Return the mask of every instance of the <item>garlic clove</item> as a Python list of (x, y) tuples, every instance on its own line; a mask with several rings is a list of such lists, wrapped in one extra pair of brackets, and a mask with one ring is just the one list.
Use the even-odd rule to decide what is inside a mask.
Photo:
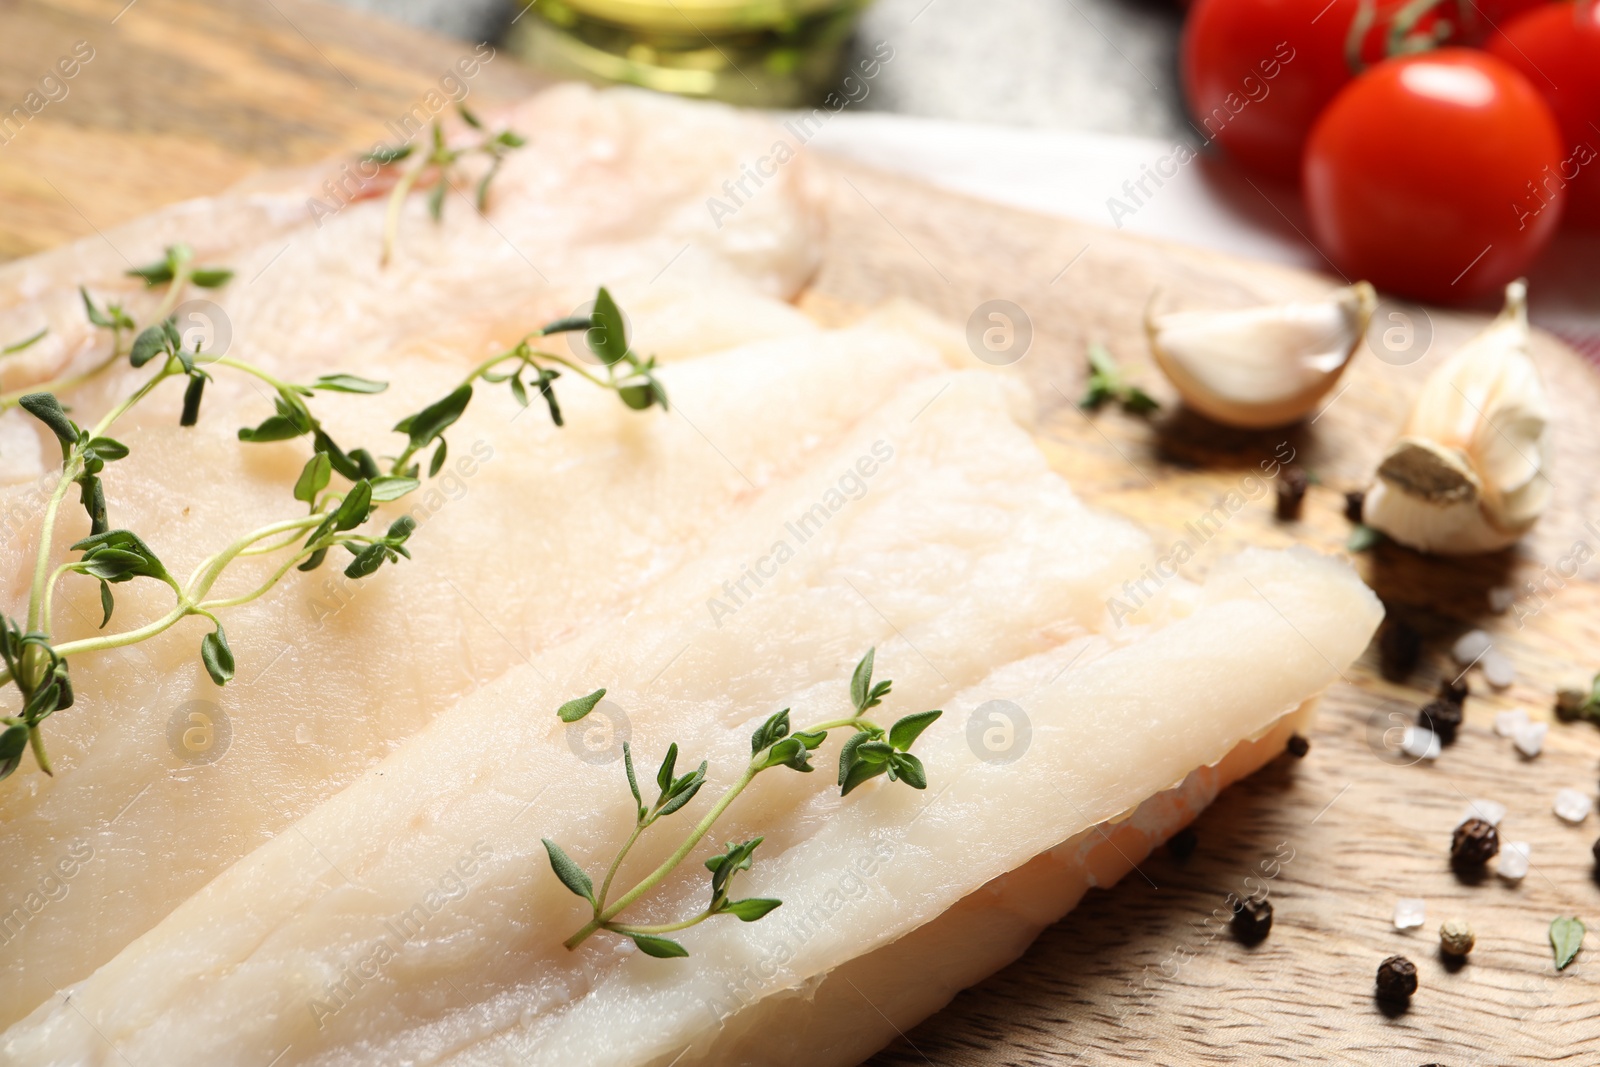
[(1456, 555), (1495, 551), (1513, 544), (1541, 515), (1552, 491), (1548, 476), (1550, 411), (1546, 391), (1530, 356), (1525, 281), (1508, 285), (1506, 305), (1499, 318), (1429, 375), (1400, 435), (1379, 464), (1376, 483), (1364, 501), (1363, 520), (1399, 542), (1425, 552)]
[(1333, 387), (1364, 336), (1377, 302), (1372, 285), (1361, 282), (1332, 293), (1324, 302), (1296, 303), (1232, 311), (1186, 311), (1146, 317), (1146, 327), (1155, 360), (1189, 406), (1222, 424), (1251, 429), (1283, 425), (1304, 418)]

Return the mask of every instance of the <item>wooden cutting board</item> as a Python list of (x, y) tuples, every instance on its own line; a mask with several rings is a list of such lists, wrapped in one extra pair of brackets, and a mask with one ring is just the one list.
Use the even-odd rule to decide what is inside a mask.
[[(998, 1065), (1295, 1063), (1474, 1064), (1588, 1063), (1600, 1056), (1600, 930), (1572, 966), (1557, 975), (1546, 938), (1551, 917), (1575, 914), (1600, 928), (1600, 890), (1590, 853), (1600, 818), (1569, 828), (1550, 813), (1554, 791), (1566, 785), (1594, 794), (1600, 730), (1557, 723), (1537, 761), (1523, 761), (1489, 728), (1495, 711), (1520, 706), (1545, 717), (1555, 685), (1600, 666), (1600, 579), (1600, 516), (1595, 487), (1600, 380), (1574, 353), (1543, 337), (1536, 351), (1559, 415), (1552, 512), (1515, 551), (1466, 561), (1432, 560), (1386, 544), (1356, 561), (1389, 608), (1427, 638), (1422, 664), (1405, 684), (1382, 680), (1371, 652), (1326, 697), (1306, 760), (1283, 759), (1225, 794), (1195, 825), (1200, 845), (1186, 863), (1158, 850), (1112, 891), (1096, 891), (1016, 962), (883, 1051), (874, 1064)], [(886, 296), (911, 296), (962, 325), (984, 301), (1009, 300), (1028, 315), (1033, 340), (1012, 366), (1037, 397), (1041, 445), (1085, 499), (1143, 522), (1165, 544), (1186, 540), (1197, 554), (1182, 572), (1198, 579), (1219, 556), (1242, 545), (1304, 543), (1336, 553), (1348, 537), (1342, 492), (1363, 486), (1425, 374), (1481, 324), (1482, 318), (1395, 306), (1433, 339), (1418, 361), (1398, 366), (1362, 353), (1337, 398), (1312, 424), (1255, 434), (1221, 429), (1183, 411), (1150, 362), (1139, 317), (1155, 289), (1231, 306), (1319, 293), (1334, 280), (995, 207), (866, 170), (831, 166), (830, 241), (824, 267), (803, 301), (821, 319), (845, 319)], [(93, 233), (169, 201), (216, 191), (260, 167), (305, 163), (369, 143), (467, 49), (368, 18), (298, 0), (135, 0), (0, 0), (0, 105), (13, 106), (77, 40), (90, 41), (96, 57), (0, 150), (0, 259)], [(1401, 766), (1383, 743), (1393, 714), (1408, 715), (1449, 675), (1448, 644), (1472, 626), (1486, 627), (1519, 670), (1511, 689), (1492, 695), (1477, 677), (1462, 738), (1433, 765)], [(1504, 838), (1531, 842), (1533, 869), (1521, 884), (1461, 882), (1447, 866), (1448, 838), (1471, 798), (1505, 804)], [(1153, 419), (1077, 411), (1086, 342), (1102, 341), (1165, 406)], [(1271, 937), (1252, 950), (1201, 926), (1229, 893), (1248, 893), (1266, 883), (1277, 915)], [(1262, 466), (1290, 454), (1317, 477), (1299, 523), (1277, 523)], [(1384, 1013), (1371, 995), (1377, 964), (1397, 952), (1417, 962), (1422, 987), (1406, 1014)], [(1475, 926), (1479, 945), (1466, 967), (1449, 969), (1437, 954), (1437, 923), (1459, 913)], [(473, 90), (489, 101), (528, 91), (538, 80), (503, 56), (484, 69)], [(1399, 896), (1427, 900), (1427, 926), (1400, 933), (1390, 919)], [(1510, 615), (1489, 612), (1488, 590), (1532, 582)], [(1263, 884), (1260, 863), (1291, 850), (1294, 858)]]

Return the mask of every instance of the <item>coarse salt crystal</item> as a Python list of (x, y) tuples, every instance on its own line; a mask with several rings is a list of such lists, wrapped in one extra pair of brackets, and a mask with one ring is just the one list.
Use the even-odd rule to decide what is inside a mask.
[(1470, 801), (1468, 806), (1457, 825), (1470, 819), (1475, 818), (1481, 819), (1493, 826), (1498, 826), (1505, 816), (1506, 810), (1505, 805), (1490, 799), (1477, 798)]
[(1530, 720), (1526, 710), (1521, 708), (1517, 708), (1499, 712), (1494, 717), (1494, 729), (1496, 734), (1502, 737), (1514, 737), (1518, 730), (1528, 725)]
[(1437, 736), (1432, 730), (1417, 726), (1407, 726), (1404, 732), (1401, 747), (1404, 752), (1416, 759), (1436, 760), (1440, 754), (1441, 745)]
[(1524, 756), (1530, 759), (1539, 756), (1550, 724), (1543, 722), (1525, 724), (1519, 727), (1513, 737), (1514, 744), (1518, 751)]
[(1420, 898), (1399, 898), (1395, 903), (1393, 921), (1395, 927), (1402, 930), (1422, 926), (1426, 920), (1426, 908), (1425, 901)]
[(1509, 881), (1519, 881), (1527, 875), (1530, 865), (1531, 845), (1527, 842), (1508, 842), (1499, 853), (1496, 870), (1501, 877)]
[(1593, 805), (1590, 797), (1584, 793), (1572, 788), (1562, 788), (1556, 794), (1553, 806), (1554, 813), (1564, 821), (1573, 824), (1581, 823), (1588, 817)]
[(1494, 689), (1504, 689), (1510, 686), (1515, 679), (1515, 670), (1509, 659), (1496, 649), (1491, 649), (1483, 657), (1480, 664), (1484, 677)]
[(1486, 632), (1480, 629), (1475, 629), (1459, 637), (1452, 647), (1451, 655), (1460, 665), (1465, 666), (1476, 662), (1492, 648), (1493, 641)]

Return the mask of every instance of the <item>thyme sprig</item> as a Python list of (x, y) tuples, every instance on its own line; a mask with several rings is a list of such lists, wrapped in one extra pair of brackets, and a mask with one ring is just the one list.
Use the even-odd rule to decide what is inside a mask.
[(1081, 408), (1092, 411), (1097, 410), (1108, 401), (1114, 401), (1130, 414), (1147, 414), (1158, 409), (1160, 404), (1139, 386), (1127, 380), (1125, 373), (1108, 350), (1100, 343), (1090, 343), (1086, 349), (1089, 372), (1085, 394), (1078, 403)]
[[(466, 147), (451, 147), (447, 141), (441, 124), (436, 120), (431, 124), (430, 141), (426, 154), (418, 156), (416, 163), (404, 171), (391, 190), (387, 208), (380, 265), (387, 265), (397, 242), (400, 213), (406, 198), (423, 177), (432, 173), (434, 183), (428, 194), (427, 205), (430, 216), (437, 222), (442, 220), (444, 196), (459, 161), (468, 155), (479, 154), (489, 157), (490, 164), (476, 185), (475, 204), (481, 215), (486, 209), (489, 186), (499, 171), (508, 152), (526, 145), (526, 139), (507, 127), (491, 134), (476, 115), (463, 105), (457, 105), (457, 111), (465, 125), (483, 135), (479, 143)], [(417, 154), (416, 145), (408, 143), (392, 148), (381, 148), (363, 157), (363, 161), (376, 163), (381, 167), (392, 166)]]
[[(463, 415), (478, 378), (507, 383), (524, 407), (529, 403), (521, 376), (531, 371), (557, 425), (563, 423), (551, 384), (559, 372), (545, 363), (559, 363), (617, 394), (631, 410), (666, 404), (665, 394), (652, 374), (654, 362), (630, 351), (622, 314), (603, 288), (590, 318), (561, 320), (529, 334), (512, 349), (480, 364), (453, 393), (398, 424), (408, 441), (384, 474), (372, 453), (362, 448), (342, 449), (308, 403), (319, 393), (377, 394), (388, 384), (346, 374), (323, 375), (310, 384), (286, 382), (254, 364), (186, 349), (173, 321), (168, 317), (140, 332), (125, 355), (133, 369), (154, 368), (150, 378), (91, 427), (77, 424), (51, 390), (21, 394), (16, 403), (51, 431), (61, 446), (62, 467), (42, 520), (25, 623), (0, 616), (0, 690), (16, 689), (18, 709), (0, 716), (0, 780), (14, 773), (30, 746), (42, 772), (53, 773), (41, 731), (43, 721), (75, 701), (67, 664), (77, 656), (133, 645), (157, 636), (191, 615), (205, 618), (212, 628), (201, 640), (200, 662), (215, 685), (227, 685), (237, 665), (220, 614), (265, 596), (293, 569), (315, 571), (335, 548), (350, 553), (345, 576), (359, 580), (410, 555), (407, 544), (417, 525), (410, 516), (400, 516), (381, 531), (364, 528), (378, 504), (401, 499), (420, 486), (422, 476), (412, 456), (434, 445), (428, 478), (440, 473), (447, 447), (443, 433)], [(111, 526), (103, 480), (107, 467), (127, 457), (132, 449), (109, 435), (117, 422), (171, 378), (186, 381), (178, 423), (191, 428), (199, 419), (206, 385), (220, 368), (251, 376), (274, 389), (275, 414), (237, 433), (242, 442), (263, 443), (310, 437), (312, 450), (291, 491), (308, 513), (261, 526), (204, 559), (184, 581), (172, 575), (148, 541), (132, 530)], [(125, 630), (57, 644), (53, 639), (53, 593), (68, 574), (99, 582), (104, 631), (117, 613), (112, 587), (141, 578), (168, 586), (174, 603), (163, 615)], [(605, 378), (530, 345), (533, 337), (584, 329), (606, 367)], [(51, 555), (61, 507), (75, 486), (91, 530), (68, 550), (76, 556), (55, 564)], [(216, 592), (219, 582), (240, 560), (269, 556), (275, 565), (261, 584), (231, 596)], [(165, 268), (141, 273), (153, 284), (202, 284), (185, 253), (170, 252)], [(116, 351), (134, 324), (118, 306), (99, 310), (85, 293), (85, 308), (95, 326), (114, 331)], [(221, 284), (228, 272), (208, 269), (204, 284)], [(335, 473), (350, 484), (335, 487)]]
[[(186, 244), (179, 243), (166, 248), (162, 259), (146, 265), (129, 269), (125, 274), (143, 279), (148, 289), (166, 285), (166, 292), (151, 317), (152, 321), (159, 324), (165, 321), (189, 287), (216, 288), (224, 285), (233, 277), (233, 272), (225, 268), (195, 266), (193, 251)], [(34, 392), (59, 393), (90, 381), (120, 361), (127, 351), (124, 347), (125, 337), (134, 333), (138, 325), (120, 303), (109, 303), (103, 308), (97, 305), (86, 289), (80, 285), (79, 290), (87, 318), (93, 326), (112, 331), (112, 345), (108, 355), (88, 370), (9, 393), (0, 394), (0, 412), (19, 406), (23, 397)], [(0, 352), (0, 356), (12, 354), (31, 346), (45, 335), (47, 330)]]
[[(880, 774), (919, 790), (927, 788), (926, 770), (909, 748), (943, 712), (932, 710), (905, 716), (886, 729), (865, 716), (891, 692), (891, 681), (872, 682), (876, 649), (870, 649), (854, 669), (850, 690), (853, 713), (791, 733), (790, 708), (768, 717), (752, 735), (750, 760), (741, 774), (665, 861), (629, 890), (612, 900), (612, 884), (626, 856), (644, 833), (658, 821), (684, 808), (705, 784), (708, 766), (704, 760), (688, 774), (677, 775), (678, 744), (671, 744), (657, 773), (658, 796), (648, 805), (641, 794), (630, 745), (623, 743), (624, 768), (636, 811), (634, 828), (604, 873), (598, 892), (590, 876), (554, 841), (542, 839), (553, 871), (566, 888), (590, 904), (593, 918), (564, 942), (571, 951), (600, 929), (631, 939), (644, 954), (660, 958), (687, 957), (688, 950), (664, 935), (687, 929), (718, 915), (730, 915), (746, 923), (758, 920), (783, 904), (779, 899), (756, 897), (733, 900), (729, 888), (735, 875), (752, 868), (754, 852), (765, 838), (725, 843), (723, 850), (703, 861), (710, 874), (710, 900), (703, 910), (685, 919), (655, 926), (618, 921), (622, 912), (654, 889), (685, 861), (738, 797), (760, 773), (780, 767), (808, 773), (814, 770), (810, 756), (834, 730), (853, 730), (840, 752), (837, 783), (842, 797)], [(565, 703), (556, 713), (563, 722), (575, 723), (591, 712), (605, 694), (603, 689)]]

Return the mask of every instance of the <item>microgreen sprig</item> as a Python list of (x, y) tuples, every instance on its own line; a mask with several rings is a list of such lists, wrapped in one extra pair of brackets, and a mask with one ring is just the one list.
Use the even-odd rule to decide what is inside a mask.
[[(267, 595), (291, 570), (314, 571), (335, 548), (350, 553), (345, 576), (360, 580), (410, 555), (407, 544), (417, 525), (409, 515), (396, 518), (381, 533), (362, 529), (380, 503), (399, 500), (420, 486), (422, 476), (412, 458), (419, 449), (437, 442), (428, 477), (438, 474), (445, 457), (444, 431), (461, 417), (477, 378), (509, 382), (520, 403), (528, 404), (521, 376), (531, 370), (558, 426), (562, 421), (551, 385), (558, 372), (543, 363), (558, 362), (619, 395), (629, 409), (666, 405), (665, 394), (651, 372), (655, 364), (629, 350), (622, 315), (606, 291), (600, 290), (592, 317), (559, 321), (526, 336), (515, 348), (481, 364), (451, 396), (400, 423), (409, 440), (386, 474), (368, 449), (340, 447), (308, 404), (318, 393), (377, 394), (388, 385), (349, 374), (324, 374), (309, 385), (287, 382), (254, 364), (185, 348), (173, 320), (167, 317), (139, 332), (125, 356), (133, 368), (154, 371), (144, 383), (91, 427), (78, 425), (51, 390), (41, 389), (19, 395), (15, 403), (49, 429), (61, 445), (62, 469), (44, 510), (25, 624), (0, 616), (0, 689), (15, 688), (21, 703), (13, 714), (0, 714), (0, 780), (12, 774), (30, 746), (42, 771), (53, 773), (39, 727), (46, 718), (74, 703), (67, 661), (80, 655), (124, 647), (156, 637), (191, 615), (205, 618), (212, 627), (201, 640), (200, 662), (215, 685), (226, 685), (235, 675), (235, 657), (219, 614)], [(237, 435), (245, 443), (267, 443), (310, 437), (312, 450), (291, 491), (308, 513), (258, 527), (202, 561), (185, 581), (172, 575), (146, 540), (131, 530), (112, 527), (102, 478), (108, 466), (126, 458), (132, 450), (109, 434), (114, 424), (171, 378), (186, 381), (178, 423), (191, 428), (199, 419), (206, 385), (219, 368), (249, 375), (273, 389), (275, 413)], [(51, 638), (54, 589), (69, 574), (99, 582), (104, 631), (117, 612), (112, 586), (143, 578), (167, 586), (175, 601), (167, 613), (130, 629), (57, 644)], [(553, 354), (533, 351), (530, 338), (579, 329), (589, 331), (591, 347), (615, 353), (602, 378)], [(195, 270), (183, 246), (174, 246), (165, 262), (138, 272), (152, 284), (222, 285), (230, 273), (220, 269)], [(68, 550), (77, 556), (52, 567), (52, 552), (61, 506), (74, 486), (89, 520), (90, 532)], [(250, 557), (272, 557), (276, 565), (263, 583), (236, 595), (219, 595), (214, 588), (236, 562)], [(100, 309), (84, 294), (86, 312), (95, 326), (113, 331), (115, 352), (135, 324), (118, 305)], [(335, 487), (335, 473), (350, 484)]]
[[(434, 183), (428, 194), (427, 205), (430, 216), (437, 222), (442, 220), (444, 196), (459, 160), (470, 154), (486, 155), (491, 162), (477, 184), (474, 204), (481, 215), (486, 209), (489, 186), (501, 167), (508, 151), (525, 146), (527, 140), (509, 127), (490, 134), (476, 115), (464, 106), (458, 104), (457, 111), (466, 126), (484, 135), (478, 143), (469, 147), (451, 147), (445, 137), (441, 124), (436, 120), (431, 124), (430, 145), (426, 153), (397, 180), (391, 192), (387, 208), (380, 265), (387, 265), (397, 241), (400, 213), (407, 196), (424, 176), (432, 172)], [(393, 148), (381, 148), (363, 157), (364, 161), (376, 163), (381, 167), (391, 166), (416, 155), (416, 145), (407, 143)]]
[[(611, 887), (624, 859), (649, 827), (686, 806), (705, 784), (708, 766), (704, 761), (688, 774), (677, 775), (678, 744), (671, 744), (657, 774), (658, 797), (647, 805), (640, 790), (629, 743), (623, 745), (624, 767), (636, 814), (634, 828), (604, 873), (598, 892), (588, 874), (555, 841), (543, 840), (553, 872), (566, 888), (590, 904), (593, 918), (564, 942), (570, 951), (600, 929), (631, 939), (642, 952), (661, 959), (688, 956), (685, 947), (664, 935), (687, 929), (718, 915), (730, 915), (744, 922), (757, 921), (782, 904), (778, 899), (756, 897), (733, 900), (729, 888), (735, 875), (752, 868), (754, 852), (765, 838), (725, 843), (723, 851), (704, 860), (710, 875), (710, 900), (705, 909), (683, 920), (659, 925), (642, 925), (618, 921), (621, 913), (657, 886), (685, 861), (736, 799), (760, 773), (782, 766), (805, 774), (814, 770), (810, 757), (834, 729), (854, 730), (840, 752), (838, 782), (843, 797), (878, 774), (920, 790), (928, 785), (922, 762), (908, 750), (942, 712), (933, 710), (905, 716), (886, 729), (865, 716), (891, 692), (891, 681), (873, 682), (875, 650), (869, 650), (855, 668), (850, 687), (852, 714), (791, 733), (790, 708), (769, 716), (752, 734), (750, 759), (742, 775), (723, 794), (678, 847), (658, 868), (613, 901)], [(563, 722), (575, 723), (591, 712), (605, 694), (604, 689), (567, 702), (556, 713)]]

